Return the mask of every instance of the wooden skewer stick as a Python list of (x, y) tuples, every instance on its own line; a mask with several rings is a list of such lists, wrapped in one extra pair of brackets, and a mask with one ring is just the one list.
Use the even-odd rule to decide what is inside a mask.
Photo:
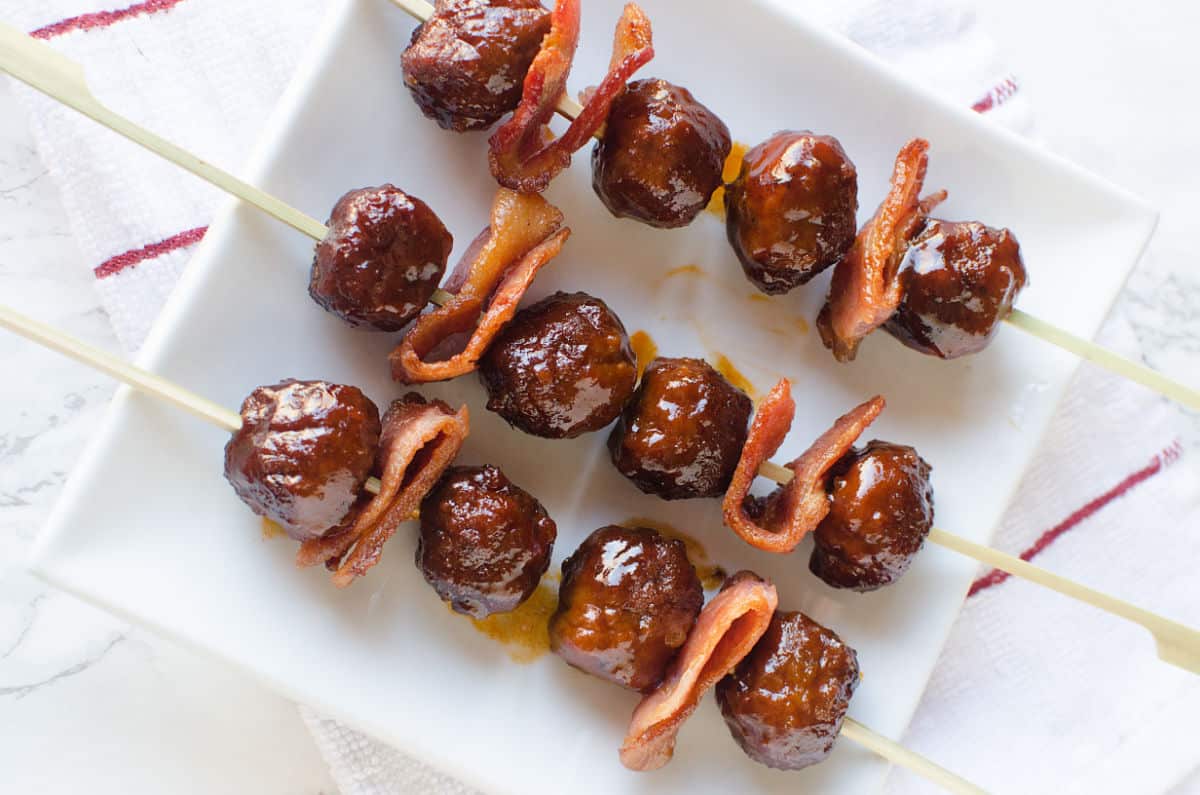
[[(1148, 630), (1155, 639), (1158, 655), (1163, 661), (1200, 675), (1200, 631), (1150, 612), (1112, 596), (1087, 587), (1016, 557), (935, 527), (929, 533), (928, 540), (984, 564), (1050, 589), (1137, 624)], [(780, 484), (785, 484), (793, 478), (793, 471), (772, 462), (766, 462), (759, 468), (759, 474)]]
[[(1200, 410), (1200, 389), (1193, 389), (1166, 377), (1149, 368), (1118, 355), (1094, 343), (1071, 334), (1063, 329), (1014, 308), (1006, 321), (1025, 332), (1077, 355), (1112, 372), (1149, 388), (1191, 409)], [(425, 21), (434, 13), (434, 7), (424, 0), (389, 0), (394, 4), (418, 20)], [(573, 121), (583, 108), (568, 96), (564, 96), (555, 110), (564, 117)]]
[[(39, 344), (111, 376), (137, 390), (146, 394), (163, 400), (231, 433), (237, 432), (242, 426), (241, 416), (156, 374), (138, 367), (110, 353), (19, 313), (0, 304), (0, 326)], [(371, 477), (365, 485), (367, 491), (378, 495), (381, 484), (377, 478)]]
[[(328, 233), (327, 227), (318, 220), (203, 160), (108, 109), (91, 94), (81, 67), (49, 46), (7, 25), (0, 24), (0, 69), (144, 147), (319, 241)], [(1042, 320), (1015, 309), (1006, 321), (1030, 334), (1160, 393), (1190, 408), (1200, 410), (1200, 390), (1193, 389)], [(419, 20), (427, 19), (434, 9), (424, 0), (389, 0)], [(582, 107), (565, 95), (556, 110), (566, 118), (575, 119)], [(431, 300), (440, 305), (451, 299), (452, 295), (438, 288)]]
[[(137, 390), (162, 399), (227, 431), (235, 432), (241, 428), (241, 416), (222, 407), (160, 376), (137, 367), (81, 340), (0, 305), (0, 326), (109, 375)], [(843, 727), (842, 734), (891, 762), (904, 766), (955, 793), (975, 795), (983, 791), (925, 758), (847, 718)], [(365, 487), (372, 493), (379, 493), (380, 482), (372, 477)]]
[(847, 715), (844, 719), (840, 735), (861, 745), (888, 761), (906, 768), (918, 774), (947, 791), (959, 795), (987, 795), (986, 791), (919, 754), (888, 738), (873, 731)]

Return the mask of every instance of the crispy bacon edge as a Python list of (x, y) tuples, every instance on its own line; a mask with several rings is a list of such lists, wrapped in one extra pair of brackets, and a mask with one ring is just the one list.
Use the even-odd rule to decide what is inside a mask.
[[(448, 281), (446, 287), (456, 291), (453, 299), (418, 318), (389, 356), (393, 378), (402, 383), (424, 383), (451, 379), (471, 372), (496, 335), (513, 318), (519, 304), (539, 270), (557, 256), (570, 233), (569, 228), (562, 227), (563, 213), (539, 196), (521, 194), (500, 188), (493, 202), (490, 224), (471, 245)], [(452, 345), (455, 338), (467, 333), (471, 336), (446, 358), (429, 360), (430, 354)]]
[(946, 191), (940, 191), (919, 200), (928, 164), (928, 141), (918, 138), (910, 141), (902, 147), (896, 158), (889, 191), (873, 217), (863, 225), (850, 249), (835, 268), (828, 297), (818, 317), (817, 325), (822, 341), (840, 362), (852, 361), (863, 338), (884, 323), (896, 310), (903, 296), (899, 269), (910, 241), (919, 231), (932, 209), (946, 199)]
[(827, 473), (834, 463), (849, 451), (862, 432), (876, 419), (885, 406), (884, 397), (876, 396), (856, 407), (841, 417), (798, 458), (786, 465), (793, 477), (764, 500), (750, 496), (750, 490), (761, 466), (775, 454), (789, 431), (795, 410), (788, 380), (782, 379), (759, 404), (730, 486), (723, 499), (723, 517), (725, 524), (752, 546), (773, 553), (789, 553), (807, 534), (815, 529), (830, 510), (826, 489)]
[(702, 610), (683, 647), (673, 661), (662, 684), (643, 698), (634, 711), (620, 754), (621, 763), (630, 770), (647, 771), (663, 767), (672, 757), (677, 733), (682, 724), (694, 711), (707, 690), (736, 666), (750, 651), (768, 627), (778, 601), (776, 587), (751, 572), (741, 571), (729, 578), (721, 590)]
[(402, 523), (410, 519), (424, 497), (455, 458), (469, 431), (469, 414), (465, 405), (455, 412), (441, 400), (428, 402), (415, 392), (392, 403), (383, 418), (383, 427), (375, 469), (381, 480), (380, 493), (371, 498), (347, 527), (323, 537), (302, 543), (295, 562), (302, 567), (323, 563), (334, 569), (333, 582), (339, 588), (345, 588), (380, 561), (384, 545)]
[(580, 18), (580, 0), (557, 0), (552, 17), (552, 27), (525, 77), (521, 101), (512, 115), (489, 139), (489, 164), (492, 174), (502, 186), (526, 193), (542, 192), (557, 174), (569, 165), (573, 153), (582, 147), (603, 126), (613, 102), (636, 71), (654, 57), (650, 20), (636, 3), (627, 3), (617, 24), (609, 70), (597, 88), (590, 92), (579, 116), (573, 120), (562, 136), (547, 143), (543, 141), (542, 131), (553, 115), (558, 101), (564, 94), (579, 36)]

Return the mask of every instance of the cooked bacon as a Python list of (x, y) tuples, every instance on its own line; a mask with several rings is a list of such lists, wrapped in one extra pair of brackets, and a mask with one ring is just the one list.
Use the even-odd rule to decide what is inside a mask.
[(829, 511), (826, 483), (828, 469), (848, 452), (866, 427), (872, 423), (886, 405), (882, 395), (872, 398), (841, 417), (798, 458), (786, 465), (793, 477), (765, 499), (750, 496), (750, 489), (763, 463), (776, 453), (790, 429), (795, 409), (788, 380), (780, 381), (759, 404), (730, 486), (723, 500), (723, 521), (750, 545), (763, 550), (778, 553), (790, 553), (806, 534), (814, 530)]
[(451, 379), (472, 371), (500, 329), (513, 317), (521, 300), (539, 270), (557, 255), (571, 230), (562, 226), (563, 213), (537, 195), (524, 195), (502, 188), (496, 193), (491, 212), (490, 226), (473, 242), (446, 285), (457, 292), (451, 301), (419, 317), (406, 333), (399, 346), (389, 356), (393, 378), (403, 383), (421, 383)]
[(645, 696), (636, 708), (620, 752), (621, 763), (629, 769), (643, 771), (661, 768), (671, 759), (679, 727), (692, 713), (707, 690), (730, 671), (752, 648), (768, 627), (778, 601), (775, 587), (751, 572), (741, 571), (729, 578), (720, 591), (702, 610), (683, 647), (673, 661), (665, 679), (656, 689)]
[(583, 109), (560, 138), (546, 142), (542, 134), (565, 90), (579, 36), (580, 0), (558, 0), (552, 15), (552, 27), (525, 77), (522, 99), (514, 113), (489, 139), (489, 163), (493, 175), (502, 186), (533, 194), (543, 191), (557, 174), (569, 165), (573, 153), (583, 146), (604, 124), (612, 103), (635, 72), (654, 57), (650, 21), (636, 3), (627, 4), (617, 25), (609, 70), (599, 85), (588, 93)]
[(888, 193), (872, 218), (862, 227), (849, 251), (836, 267), (831, 282), (829, 296), (818, 317), (817, 324), (822, 341), (839, 362), (854, 360), (861, 340), (887, 320), (896, 310), (903, 296), (899, 268), (911, 239), (917, 234), (931, 210), (947, 197), (943, 190), (919, 200), (928, 164), (928, 141), (917, 138), (907, 143), (897, 155)]
[(392, 403), (382, 420), (383, 429), (375, 468), (381, 481), (380, 493), (371, 498), (347, 529), (303, 544), (297, 556), (297, 566), (307, 566), (322, 562), (331, 568), (336, 564), (332, 582), (343, 589), (375, 565), (382, 556), (383, 546), (403, 522), (411, 518), (423, 498), (453, 461), (469, 431), (469, 415), (465, 405), (456, 413), (442, 401), (427, 402), (419, 394), (411, 393)]

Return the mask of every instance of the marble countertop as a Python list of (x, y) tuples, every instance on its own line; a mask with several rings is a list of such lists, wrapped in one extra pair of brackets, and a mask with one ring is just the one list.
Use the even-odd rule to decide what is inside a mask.
[[(8, 368), (0, 393), (0, 714), (0, 763), (7, 791), (48, 793), (234, 792), (275, 793), (334, 793), (336, 789), (294, 706), (239, 674), (43, 586), (23, 571), (23, 557), (115, 389), (112, 381), (9, 335), (0, 334), (0, 356)], [(1200, 71), (1200, 50), (1190, 42), (1200, 11), (1182, 4), (1152, 4), (1131, 17), (1126, 7), (1076, 2), (1049, 4), (1028, 0), (981, 0), (979, 11), (1035, 105), (1036, 135), (1046, 146), (1144, 197), (1164, 212), (1154, 240), (1116, 306), (1110, 323), (1133, 329), (1145, 363), (1200, 387), (1200, 254), (1193, 243), (1196, 210), (1200, 210), (1200, 175), (1194, 167), (1200, 150), (1200, 116), (1184, 91)], [(6, 82), (0, 80), (0, 286), (4, 303), (112, 350), (118, 347), (69, 230), (56, 189), (47, 178)], [(1200, 418), (1179, 410), (1185, 445), (1200, 449)], [(1200, 774), (1175, 791), (1200, 794)]]

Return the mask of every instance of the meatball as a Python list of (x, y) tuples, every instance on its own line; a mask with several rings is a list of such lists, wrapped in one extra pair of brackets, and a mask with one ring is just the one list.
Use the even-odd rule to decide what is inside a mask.
[(401, 59), (404, 81), (422, 112), (444, 129), (459, 131), (486, 129), (519, 104), (526, 73), (550, 28), (550, 13), (536, 0), (437, 0), (433, 16), (416, 29)]
[(452, 466), (423, 500), (420, 510), (420, 531), (415, 560), (429, 585), (456, 611), (478, 618), (513, 610), (533, 593), (548, 567), (557, 527), (537, 499), (510, 481), (497, 467), (489, 466)]
[(830, 753), (859, 680), (856, 652), (828, 629), (798, 612), (775, 612), (769, 627), (750, 652), (716, 687), (716, 699), (733, 737), (751, 759), (776, 769), (797, 770), (820, 762)]
[(612, 105), (602, 138), (592, 151), (592, 184), (597, 195), (614, 216), (632, 218), (655, 227), (670, 228), (688, 225), (707, 205), (715, 189), (721, 185), (723, 167), (732, 143), (728, 128), (712, 111), (697, 101), (688, 90), (660, 79), (646, 79), (632, 82)]
[(830, 511), (815, 531), (810, 570), (832, 587), (869, 591), (892, 583), (907, 571), (913, 557), (921, 548), (932, 526), (934, 512), (932, 487), (929, 480), (931, 467), (910, 447), (876, 440), (843, 456), (830, 471)]
[(610, 435), (608, 444), (614, 466), (643, 491), (669, 500), (721, 496), (729, 485), (747, 437), (752, 401), (703, 360), (688, 358), (657, 358), (646, 368), (640, 385)]
[(885, 324), (886, 330), (910, 348), (948, 360), (977, 352), (987, 346), (1000, 324), (1010, 313), (1014, 302), (1027, 279), (1017, 240), (1008, 229), (995, 229), (978, 222), (953, 222), (931, 219), (911, 244), (900, 267), (904, 296), (897, 310)]
[(225, 445), (225, 475), (237, 494), (255, 512), (279, 524), (291, 538), (302, 541), (321, 537), (344, 520), (359, 497), (372, 468), (379, 445), (381, 426), (378, 407), (357, 388), (319, 381), (286, 380), (278, 384), (258, 387), (246, 398), (241, 407), (242, 426)]
[(807, 131), (782, 131), (747, 152), (738, 176), (727, 188), (725, 201), (728, 239), (748, 279), (764, 293), (779, 294), (792, 290), (839, 261), (853, 243), (856, 234), (857, 176), (855, 167), (835, 137), (816, 135)]
[(452, 246), (452, 237), (436, 214), (421, 200), (410, 196), (391, 184), (353, 191), (344, 195), (335, 206), (329, 219), (327, 235), (317, 244), (309, 288), (310, 296), (321, 306), (355, 327), (367, 327), (381, 331), (400, 331), (422, 311), (441, 280)]
[(637, 378), (636, 358), (622, 322), (603, 301), (583, 293), (558, 292), (519, 312), (494, 341), (480, 363), (479, 374), (489, 396), (487, 408), (503, 417), (510, 425), (533, 435), (548, 438), (570, 438), (601, 429), (615, 419), (633, 393)]
[(643, 693), (659, 685), (667, 667), (685, 641), (704, 603), (701, 582), (687, 557), (684, 542), (664, 537), (652, 529), (609, 526), (595, 530), (563, 564), (558, 606), (549, 623), (551, 649), (575, 668)]

